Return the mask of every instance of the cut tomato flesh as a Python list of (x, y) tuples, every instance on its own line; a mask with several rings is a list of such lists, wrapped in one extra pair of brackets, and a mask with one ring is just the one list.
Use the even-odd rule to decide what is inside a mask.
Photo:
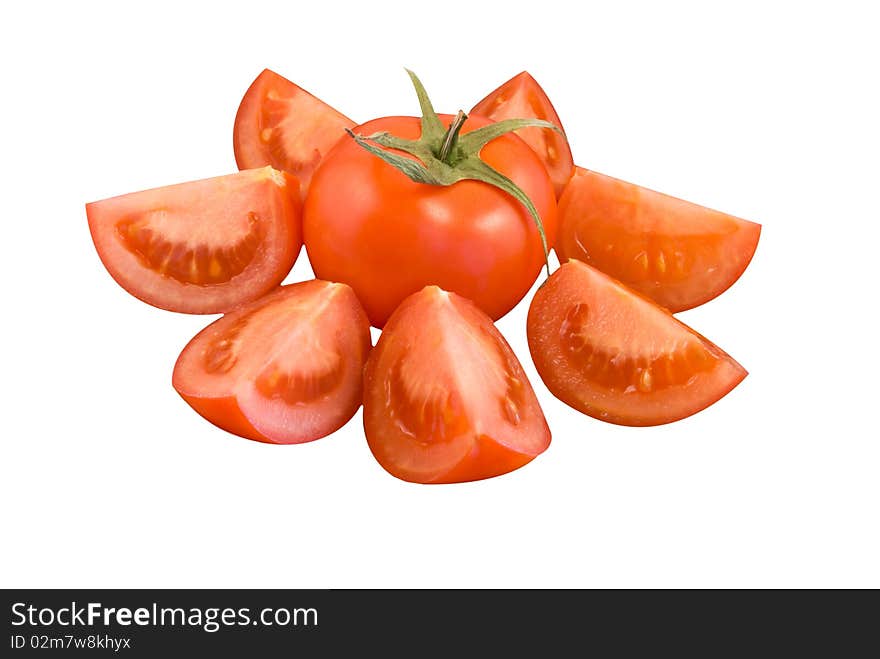
[(138, 192), (91, 203), (86, 206), (91, 233), (100, 258), (114, 279), (130, 293), (152, 305), (169, 310), (190, 313), (220, 313), (259, 297), (281, 283), (294, 264), (302, 244), (299, 187), (296, 177), (267, 168)]
[(259, 441), (284, 444), (311, 441), (335, 431), (351, 418), (362, 402), (362, 372), (370, 346), (369, 322), (349, 286), (314, 280), (283, 287), (276, 292), (228, 314), (199, 333), (183, 350), (174, 369), (173, 382), (175, 389), (197, 412), (216, 425), (236, 434)]
[(356, 124), (333, 108), (287, 79), (266, 68), (253, 82), (243, 98), (236, 116), (234, 130), (234, 149), (237, 165), (241, 170), (269, 165), (297, 176), (302, 186), (301, 192), (304, 197), (313, 173), (322, 158), (345, 133), (345, 128), (352, 128)]
[(599, 419), (623, 425), (644, 426), (668, 423), (698, 412), (726, 395), (747, 375), (746, 371), (726, 353), (672, 316), (669, 312), (592, 267), (573, 259), (559, 268), (537, 292), (529, 309), (527, 329), (530, 350), (538, 372), (550, 391), (559, 399), (582, 412)]
[[(547, 95), (534, 78), (527, 72), (522, 72), (499, 87), (474, 106), (471, 112), (496, 121), (515, 118), (535, 118), (548, 121), (563, 130), (562, 123)], [(530, 127), (515, 131), (538, 155), (544, 164), (553, 183), (557, 199), (561, 195), (566, 184), (574, 171), (574, 164), (570, 147), (564, 133), (535, 127)]]
[(673, 312), (685, 310), (709, 301), (730, 287), (743, 274), (755, 251), (761, 231), (761, 225), (578, 167), (559, 202), (560, 228), (555, 247), (562, 262), (573, 257), (594, 266), (642, 293)]
[(533, 391), (517, 359), (487, 315), (465, 299), (431, 285), (406, 299), (388, 322), (365, 370), (364, 424), (369, 445), (375, 457), (386, 470), (404, 480), (423, 483), (445, 483), (482, 479), (502, 474), (526, 464), (549, 446), (550, 432)]

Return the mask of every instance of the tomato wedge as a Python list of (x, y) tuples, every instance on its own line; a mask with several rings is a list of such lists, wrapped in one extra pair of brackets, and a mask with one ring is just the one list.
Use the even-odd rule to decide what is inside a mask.
[(683, 311), (709, 301), (730, 287), (743, 273), (755, 252), (761, 231), (761, 225), (713, 210), (598, 173), (578, 167), (560, 201), (560, 229), (555, 248), (561, 261), (573, 258), (589, 263), (647, 296), (673, 312)]
[[(509, 80), (493, 91), (473, 107), (472, 113), (484, 116), (495, 121), (512, 118), (535, 118), (548, 121), (564, 130), (561, 122), (547, 95), (537, 82), (529, 73), (524, 71)], [(549, 130), (533, 127), (529, 127), (515, 131), (540, 157), (552, 181), (558, 199), (574, 170), (574, 164), (571, 150), (565, 135)]]
[(467, 299), (430, 285), (406, 299), (388, 321), (365, 369), (364, 424), (369, 447), (380, 464), (391, 474), (406, 481), (422, 483), (448, 483), (477, 480), (500, 475), (523, 466), (548, 447), (551, 433), (529, 382), (518, 360), (489, 317)]
[(304, 198), (313, 172), (323, 156), (345, 133), (345, 129), (354, 127), (355, 123), (336, 110), (290, 81), (266, 68), (253, 82), (243, 97), (235, 119), (233, 141), (236, 163), (241, 170), (269, 165), (296, 175), (300, 181)]
[(530, 351), (539, 374), (552, 394), (570, 406), (593, 417), (621, 425), (646, 426), (668, 423), (691, 415), (714, 403), (733, 389), (748, 374), (738, 363), (716, 346), (679, 321), (667, 311), (599, 271), (579, 261), (573, 260), (560, 267), (536, 293), (528, 312), (527, 332)]
[(138, 192), (86, 204), (86, 210), (91, 234), (100, 258), (111, 275), (128, 292), (151, 305), (172, 311), (207, 314), (224, 312), (262, 295), (280, 284), (294, 264), (302, 244), (301, 209), (298, 179), (267, 167), (260, 169)]
[(303, 443), (328, 435), (345, 424), (361, 405), (363, 367), (371, 346), (369, 323), (351, 288), (343, 284), (313, 280), (283, 287), (273, 293), (222, 317), (195, 336), (183, 350), (174, 368), (173, 386), (188, 404), (211, 423), (232, 433), (257, 441), (280, 444)]

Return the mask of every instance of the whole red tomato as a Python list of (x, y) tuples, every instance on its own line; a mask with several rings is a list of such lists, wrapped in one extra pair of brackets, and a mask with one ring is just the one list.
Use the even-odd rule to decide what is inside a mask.
[[(521, 201), (487, 182), (466, 179), (450, 185), (435, 185), (417, 182), (352, 139), (343, 137), (321, 162), (312, 179), (304, 210), (304, 241), (317, 278), (345, 283), (354, 289), (373, 325), (381, 328), (404, 298), (432, 284), (470, 299), (494, 320), (514, 307), (530, 289), (546, 259), (536, 221)], [(504, 134), (486, 143), (479, 152), (481, 160), (518, 186), (531, 200), (542, 221), (548, 247), (552, 247), (557, 227), (554, 188), (542, 163), (529, 146), (514, 134)], [(409, 140), (419, 139), (422, 133), (419, 117), (385, 117), (360, 125), (353, 133), (363, 136), (384, 132)], [(479, 116), (470, 116), (461, 127), (461, 136), (494, 122)], [(451, 125), (452, 116), (440, 115), (443, 127)], [(416, 157), (394, 150), (398, 154), (416, 161)]]

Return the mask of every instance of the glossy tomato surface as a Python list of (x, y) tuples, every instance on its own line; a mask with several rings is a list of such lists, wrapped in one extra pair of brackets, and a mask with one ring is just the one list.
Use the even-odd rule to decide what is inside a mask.
[(595, 172), (578, 167), (559, 202), (560, 227), (556, 247), (561, 263), (570, 258), (579, 259), (594, 266), (642, 293), (673, 312), (685, 310), (709, 301), (730, 287), (743, 273), (755, 252), (761, 229), (760, 225)]
[(540, 377), (555, 396), (575, 409), (599, 419), (623, 425), (648, 426), (672, 422), (700, 411), (726, 395), (747, 375), (746, 371), (726, 353), (679, 321), (667, 311), (589, 265), (573, 260), (559, 268), (537, 292), (529, 309), (527, 331), (530, 350)]
[[(530, 73), (523, 71), (493, 91), (473, 107), (472, 112), (489, 118), (495, 121), (516, 118), (536, 118), (548, 121), (564, 131), (562, 123), (547, 95)], [(516, 132), (538, 155), (544, 164), (553, 183), (557, 199), (561, 196), (563, 190), (574, 170), (574, 163), (570, 147), (564, 133), (533, 127), (520, 129)]]
[(287, 79), (266, 68), (253, 82), (243, 97), (235, 119), (233, 142), (236, 161), (240, 169), (258, 168), (267, 165), (296, 175), (300, 181), (304, 196), (314, 171), (321, 159), (354, 123), (333, 108)]
[[(315, 173), (304, 209), (304, 240), (316, 277), (348, 283), (355, 290), (374, 326), (382, 327), (396, 307), (409, 295), (432, 283), (471, 299), (494, 320), (504, 315), (524, 296), (534, 282), (544, 262), (542, 243), (534, 220), (522, 204), (504, 192), (485, 183), (468, 180), (446, 187), (417, 183), (349, 138), (336, 144)], [(483, 146), (481, 158), (513, 181), (529, 196), (541, 216), (550, 247), (556, 235), (556, 200), (545, 170), (533, 151), (516, 135), (505, 135)], [(419, 118), (389, 117), (372, 121), (357, 128), (362, 136), (383, 130), (413, 140), (421, 135)], [(491, 122), (476, 116), (465, 123), (462, 134)], [(440, 117), (447, 125), (452, 117)]]
[(346, 285), (314, 280), (286, 286), (217, 320), (193, 338), (181, 353), (174, 368), (173, 385), (186, 402), (210, 422), (232, 433), (258, 441), (282, 444), (307, 442), (327, 435), (344, 425), (362, 404), (362, 370), (371, 346), (368, 321), (352, 290)]
[(409, 481), (423, 483), (448, 483), (482, 479), (503, 474), (523, 466), (548, 447), (551, 433), (529, 382), (517, 358), (489, 318), (470, 301), (431, 285), (408, 298), (390, 319), (368, 361), (365, 373), (364, 424), (369, 447), (380, 464), (394, 476)]
[(267, 168), (143, 191), (90, 203), (86, 207), (90, 231), (99, 256), (112, 277), (131, 294), (152, 305), (168, 310), (189, 313), (220, 313), (257, 298), (280, 284), (293, 266), (302, 244), (299, 183), (294, 176)]

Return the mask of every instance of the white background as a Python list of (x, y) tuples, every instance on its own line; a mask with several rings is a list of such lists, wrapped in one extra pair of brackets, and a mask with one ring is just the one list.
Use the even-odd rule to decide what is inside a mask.
[[(0, 11), (2, 220), (2, 423), (0, 587), (880, 587), (877, 308), (880, 166), (877, 24), (863, 3), (600, 3), (507, 2), (451, 3), (141, 3), (5, 3)], [(171, 370), (180, 348), (212, 318), (172, 314), (146, 306), (119, 289), (102, 267), (90, 241), (83, 205), (89, 200), (235, 171), (231, 139), (233, 118), (243, 91), (265, 66), (285, 75), (357, 120), (418, 110), (403, 66), (419, 72), (440, 111), (466, 109), (507, 78), (526, 68), (542, 83), (564, 121), (578, 164), (763, 223), (763, 236), (752, 265), (730, 292), (681, 318), (736, 357), (752, 374), (728, 397), (695, 417), (657, 429), (627, 429), (589, 419), (553, 399), (537, 378), (525, 344), (526, 300), (498, 324), (527, 369), (555, 435), (550, 449), (527, 467), (499, 479), (456, 486), (418, 486), (395, 480), (375, 463), (363, 438), (360, 412), (340, 433), (305, 446), (273, 447), (239, 439), (212, 427), (189, 409), (170, 386)], [(311, 276), (304, 251), (289, 281)]]

